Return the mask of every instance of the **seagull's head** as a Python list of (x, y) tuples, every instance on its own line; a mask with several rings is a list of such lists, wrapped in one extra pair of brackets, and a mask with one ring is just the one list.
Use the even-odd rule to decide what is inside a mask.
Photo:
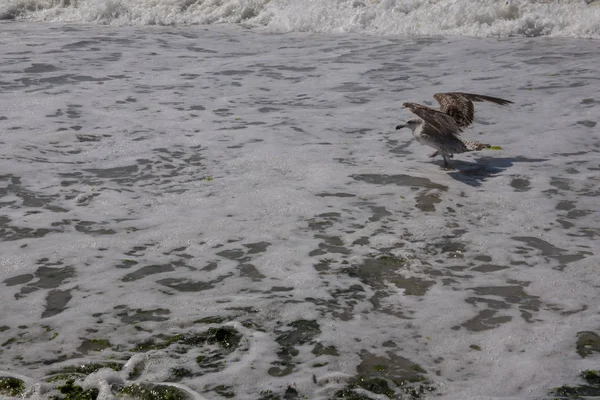
[(403, 124), (401, 124), (396, 126), (396, 130), (404, 128), (410, 128), (413, 133), (415, 129), (423, 123), (423, 122), (424, 121), (419, 118), (413, 118), (408, 120)]

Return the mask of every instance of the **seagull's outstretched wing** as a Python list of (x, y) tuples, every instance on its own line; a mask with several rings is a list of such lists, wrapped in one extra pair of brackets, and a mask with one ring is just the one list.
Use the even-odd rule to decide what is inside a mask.
[(459, 127), (463, 128), (472, 124), (474, 117), (474, 108), (473, 101), (478, 102), (486, 101), (501, 105), (511, 104), (514, 102), (495, 97), (475, 94), (456, 92), (450, 92), (448, 93), (438, 93), (434, 95), (434, 97), (440, 105), (440, 111), (451, 116)]
[(420, 104), (409, 102), (403, 103), (403, 107), (408, 108), (413, 113), (422, 119), (435, 131), (443, 135), (452, 135), (459, 134), (462, 130), (452, 117), (438, 110)]

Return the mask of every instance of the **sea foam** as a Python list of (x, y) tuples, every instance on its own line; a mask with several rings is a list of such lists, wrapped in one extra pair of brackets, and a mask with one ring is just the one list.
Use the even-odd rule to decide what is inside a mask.
[(489, 37), (536, 36), (600, 38), (600, 2), (579, 0), (515, 1), (480, 0), (476, 1), (452, 0), (213, 0), (200, 1), (180, 0), (7, 0), (0, 8), (0, 19), (20, 19), (76, 23), (94, 23), (112, 25), (162, 25), (240, 23), (255, 27), (263, 27), (272, 32), (297, 32), (360, 33), (372, 35), (444, 35)]
[[(290, 397), (326, 400), (372, 389), (408, 398), (406, 390), (432, 390), (434, 399), (541, 399), (555, 386), (580, 384), (580, 371), (598, 367), (598, 354), (581, 347), (599, 332), (597, 239), (600, 233), (598, 150), (597, 40), (563, 39), (368, 36), (363, 34), (264, 34), (275, 25), (272, 3), (259, 3), (266, 28), (252, 29), (232, 25), (115, 27), (18, 22), (0, 23), (0, 141), (4, 149), (0, 162), (0, 359), (1, 375), (21, 379), (32, 400), (49, 398), (57, 374), (77, 373), (77, 384), (101, 390), (105, 400), (116, 393), (113, 383), (161, 383), (164, 391), (183, 384), (197, 398), (265, 399)], [(515, 101), (509, 108), (477, 103), (476, 123), (464, 136), (500, 146), (505, 150), (456, 155), (452, 170), (443, 170), (409, 134), (393, 127), (413, 115), (400, 107), (405, 100), (434, 105), (433, 93), (454, 90), (470, 91)], [(82, 10), (87, 2), (30, 12), (30, 16)], [(231, 341), (215, 341), (218, 333)]]

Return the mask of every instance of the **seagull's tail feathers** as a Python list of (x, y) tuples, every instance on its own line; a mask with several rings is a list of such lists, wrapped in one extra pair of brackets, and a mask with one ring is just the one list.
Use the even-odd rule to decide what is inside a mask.
[(463, 142), (468, 150), (469, 151), (477, 151), (493, 147), (489, 144), (485, 144), (480, 142), (474, 141), (463, 140)]

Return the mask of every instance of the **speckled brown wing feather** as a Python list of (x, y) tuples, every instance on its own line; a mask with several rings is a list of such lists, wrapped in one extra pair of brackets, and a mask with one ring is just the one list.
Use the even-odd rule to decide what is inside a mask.
[(450, 92), (448, 93), (438, 93), (434, 95), (434, 97), (440, 105), (440, 111), (450, 116), (455, 120), (456, 124), (462, 128), (469, 126), (473, 123), (474, 115), (474, 108), (473, 101), (480, 102), (486, 101), (501, 105), (512, 104), (512, 101), (490, 96), (467, 93), (455, 92)]
[(425, 121), (429, 126), (432, 129), (436, 132), (443, 135), (452, 135), (459, 134), (462, 130), (460, 126), (458, 126), (454, 119), (450, 116), (440, 111), (420, 104), (409, 102), (405, 102), (403, 107), (407, 108), (413, 113)]

